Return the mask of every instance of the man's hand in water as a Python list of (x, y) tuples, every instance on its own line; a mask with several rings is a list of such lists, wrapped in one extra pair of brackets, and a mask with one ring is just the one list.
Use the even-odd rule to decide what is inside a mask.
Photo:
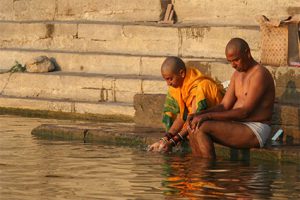
[(165, 152), (170, 151), (168, 150), (172, 147), (171, 146), (169, 143), (162, 140), (158, 140), (160, 141), (156, 142), (149, 147), (148, 150), (148, 151), (161, 152)]
[(158, 140), (160, 141), (156, 142), (150, 146), (148, 150), (151, 151), (157, 152), (161, 152), (164, 148), (166, 144), (163, 140)]

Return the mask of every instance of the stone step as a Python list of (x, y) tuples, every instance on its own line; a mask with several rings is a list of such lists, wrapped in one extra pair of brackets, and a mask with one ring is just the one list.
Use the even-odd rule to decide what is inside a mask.
[(84, 20), (107, 21), (157, 21), (160, 19), (160, 15), (162, 11), (160, 0), (129, 0), (131, 1), (123, 0), (103, 0), (99, 1), (91, 0), (80, 1), (76, 0), (51, 0), (45, 1), (33, 0), (29, 1), (25, 0), (16, 1), (6, 0), (1, 0), (0, 5), (0, 20), (24, 20), (22, 21), (31, 20)]
[[(125, 76), (128, 74), (135, 75), (140, 78), (150, 76), (154, 76), (160, 80), (160, 67), (165, 57), (134, 56), (110, 54), (77, 54), (71, 53), (51, 52), (37, 51), (33, 52), (29, 51), (15, 51), (11, 50), (9, 51), (0, 51), (0, 66), (4, 66), (4, 69), (9, 69), (14, 63), (17, 60), (22, 63), (27, 61), (36, 56), (45, 55), (55, 58), (60, 67), (63, 72), (76, 72), (86, 74), (82, 72), (101, 74), (100, 73), (112, 76), (119, 74)], [(267, 66), (273, 77), (276, 84), (276, 98), (278, 102), (283, 103), (295, 104), (300, 105), (300, 68), (298, 67), (285, 66), (277, 67)], [(216, 80), (221, 82), (229, 80), (234, 70), (224, 59), (200, 58), (183, 58), (187, 66), (192, 67), (196, 67), (205, 74), (211, 76)], [(155, 93), (163, 92), (160, 90), (151, 89)]]
[(67, 113), (84, 114), (107, 115), (120, 115), (129, 117), (133, 118), (135, 112), (132, 104), (128, 103), (110, 102), (102, 102), (94, 103), (96, 102), (73, 101), (52, 99), (30, 98), (26, 98), (16, 97), (10, 96), (0, 95), (0, 108), (13, 109), (47, 111), (62, 112)]
[[(94, 143), (100, 143), (136, 147), (140, 149), (144, 149), (155, 142), (164, 134), (162, 130), (153, 128), (137, 127), (129, 123), (81, 123), (74, 122), (72, 123), (63, 122), (65, 123), (47, 124), (43, 124), (33, 129), (31, 134), (37, 137), (49, 140), (49, 139), (62, 140), (71, 140)], [(249, 157), (240, 156), (240, 158), (234, 158), (231, 153), (232, 149), (216, 144), (215, 145), (217, 157), (233, 160), (248, 161), (263, 161), (261, 160), (270, 161), (282, 161), (299, 164), (300, 160), (299, 145), (284, 145), (255, 149), (257, 148), (250, 149)], [(110, 131), (116, 129), (120, 131)]]
[[(16, 61), (24, 65), (28, 61), (37, 56), (45, 55), (55, 60), (59, 70), (66, 72), (82, 72), (104, 74), (121, 74), (144, 75), (160, 76), (160, 69), (165, 57), (159, 56), (126, 55), (124, 54), (86, 53), (72, 53), (49, 51), (26, 51), (19, 49), (0, 50), (0, 69), (5, 70), (9, 70), (14, 65)], [(187, 64), (187, 66), (194, 66), (199, 68), (203, 72), (213, 76), (221, 81), (227, 80), (233, 70), (228, 64), (225, 59), (203, 58), (182, 58)]]
[(56, 51), (25, 51), (21, 49), (13, 49), (5, 50), (1, 49), (0, 52), (0, 69), (7, 70), (11, 68), (15, 63), (17, 61), (22, 64), (24, 64), (33, 58), (38, 56), (45, 55), (50, 58), (54, 59), (58, 66), (59, 70), (66, 72), (85, 72), (89, 73), (110, 74), (121, 74), (144, 75), (151, 75), (160, 76), (160, 68), (163, 61), (166, 57), (153, 57), (137, 55), (114, 54), (98, 53), (71, 53)]
[(26, 23), (6, 22), (1, 21), (0, 26), (0, 48), (18, 48), (26, 50), (46, 50), (81, 53), (84, 52), (94, 53), (101, 52), (117, 54), (125, 54), (149, 56), (161, 56), (174, 55), (184, 57), (192, 57), (225, 58), (224, 51), (226, 45), (229, 40), (234, 37), (242, 37), (248, 42), (252, 50), (253, 56), (258, 60), (260, 56), (260, 34), (258, 26), (239, 26), (204, 26), (200, 25), (190, 26), (181, 25), (167, 26), (159, 25), (155, 23), (120, 23), (92, 23), (72, 22), (68, 23), (60, 22), (31, 22)]
[(53, 73), (8, 73), (0, 74), (0, 94), (9, 96), (33, 98), (60, 99), (63, 100), (84, 101), (95, 102), (125, 102), (132, 103), (134, 95), (138, 93), (166, 93), (166, 84), (160, 77), (150, 76), (117, 75), (106, 75), (98, 74), (76, 73), (51, 72)]
[(179, 22), (210, 23), (220, 24), (253, 25), (257, 25), (255, 18), (258, 15), (264, 15), (268, 17), (277, 18), (281, 18), (300, 13), (300, 0), (283, 0), (274, 2), (274, 0), (264, 0), (266, 1), (254, 0), (249, 1), (231, 0), (225, 2), (227, 3), (220, 3), (220, 1), (205, 0), (201, 1), (197, 0), (191, 0), (187, 1), (181, 0), (183, 1), (174, 1), (174, 8)]

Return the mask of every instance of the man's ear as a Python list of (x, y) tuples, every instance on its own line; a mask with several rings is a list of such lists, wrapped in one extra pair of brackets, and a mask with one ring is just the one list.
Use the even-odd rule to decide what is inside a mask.
[(248, 47), (245, 51), (246, 54), (249, 59), (251, 58), (251, 56), (250, 49)]
[(180, 69), (179, 74), (183, 79), (185, 77), (185, 73), (186, 73), (184, 69)]

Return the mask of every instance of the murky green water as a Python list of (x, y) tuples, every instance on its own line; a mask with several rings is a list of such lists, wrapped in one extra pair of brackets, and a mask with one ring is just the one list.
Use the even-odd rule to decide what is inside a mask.
[(30, 134), (31, 129), (42, 123), (55, 123), (55, 120), (33, 119), (9, 116), (0, 116), (0, 199), (6, 200), (13, 199), (119, 199), (300, 199), (300, 164), (283, 164), (268, 162), (255, 162), (247, 163), (226, 161), (220, 159), (215, 162), (209, 162), (186, 155), (162, 155), (129, 148), (72, 142), (50, 141), (37, 139)]

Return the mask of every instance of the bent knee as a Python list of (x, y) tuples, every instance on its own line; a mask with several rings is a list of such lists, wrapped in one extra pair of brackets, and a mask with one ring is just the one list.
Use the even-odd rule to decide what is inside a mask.
[(213, 126), (214, 126), (214, 122), (212, 121), (204, 121), (198, 129), (200, 132), (205, 132), (203, 133), (207, 132), (210, 132)]

